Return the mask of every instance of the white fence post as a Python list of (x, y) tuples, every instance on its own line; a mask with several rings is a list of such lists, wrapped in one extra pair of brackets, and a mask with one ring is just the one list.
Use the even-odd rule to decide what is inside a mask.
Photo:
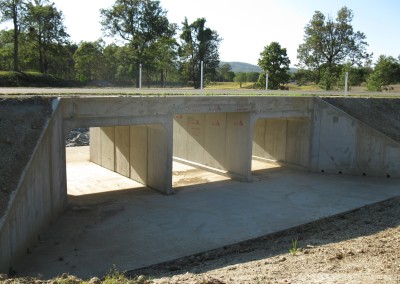
[(345, 93), (345, 96), (349, 95), (348, 94), (348, 75), (349, 75), (347, 71), (345, 74), (345, 91), (344, 89)]
[(140, 64), (139, 67), (139, 87), (141, 90), (142, 86), (142, 64)]
[(200, 89), (203, 90), (203, 61), (201, 61), (201, 72), (200, 85)]
[(268, 90), (268, 86), (269, 74), (270, 73), (266, 72), (266, 90)]

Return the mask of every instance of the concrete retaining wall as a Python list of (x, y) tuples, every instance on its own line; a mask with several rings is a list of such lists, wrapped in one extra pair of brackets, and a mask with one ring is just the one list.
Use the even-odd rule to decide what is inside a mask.
[(0, 221), (0, 273), (8, 273), (13, 264), (21, 257), (29, 252), (34, 244), (40, 239), (40, 235), (49, 224), (56, 219), (64, 209), (67, 203), (65, 160), (65, 147), (62, 132), (62, 116), (57, 106), (55, 110), (44, 129), (33, 154), (23, 173), (20, 181), (16, 190), (10, 199), (8, 208), (6, 213)]
[(316, 99), (313, 122), (314, 126), (313, 130), (311, 160), (311, 170), (337, 174), (362, 175), (386, 177), (400, 177), (400, 143), (389, 138), (383, 134), (363, 123), (324, 101)]

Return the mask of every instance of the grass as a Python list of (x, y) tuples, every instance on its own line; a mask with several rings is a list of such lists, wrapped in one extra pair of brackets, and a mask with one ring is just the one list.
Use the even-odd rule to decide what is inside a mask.
[(292, 239), (292, 246), (289, 250), (290, 254), (293, 256), (294, 256), (302, 249), (298, 248), (298, 239), (296, 238), (297, 239)]
[(61, 79), (49, 74), (45, 74), (38, 72), (24, 72), (4, 71), (0, 71), (0, 87), (70, 87), (79, 86), (79, 82), (68, 81)]
[(236, 82), (213, 82), (205, 86), (205, 89), (214, 90), (231, 90), (250, 89), (254, 89), (254, 84), (256, 83), (247, 82), (249, 83), (242, 83), (242, 87), (240, 89), (240, 83)]

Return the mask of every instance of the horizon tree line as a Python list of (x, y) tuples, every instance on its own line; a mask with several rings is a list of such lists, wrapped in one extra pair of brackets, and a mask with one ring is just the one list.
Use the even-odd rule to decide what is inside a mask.
[(299, 70), (294, 74), (289, 74), (290, 61), (287, 55), (287, 50), (274, 41), (267, 45), (260, 54), (258, 64), (262, 70), (255, 81), (254, 74), (233, 73), (229, 64), (220, 64), (219, 55), (219, 47), (222, 39), (217, 32), (206, 26), (206, 18), (199, 18), (190, 24), (186, 17), (180, 25), (168, 22), (167, 11), (161, 7), (159, 0), (118, 0), (109, 8), (100, 10), (103, 34), (121, 43), (106, 44), (102, 39), (93, 42), (83, 41), (77, 44), (71, 41), (64, 25), (63, 13), (47, 0), (0, 0), (0, 22), (11, 21), (14, 27), (9, 30), (0, 30), (0, 71), (37, 71), (51, 74), (66, 80), (77, 80), (82, 82), (95, 81), (123, 85), (138, 84), (139, 66), (143, 67), (143, 80), (148, 86), (156, 84), (165, 87), (167, 81), (179, 85), (200, 87), (200, 61), (204, 62), (205, 82), (226, 81), (237, 81), (241, 87), (244, 82), (257, 81), (256, 86), (262, 88), (265, 84), (265, 74), (269, 73), (269, 88), (282, 90), (289, 81), (294, 81), (298, 84), (313, 82), (325, 90), (329, 90), (342, 87), (345, 72), (349, 73), (350, 85), (359, 85), (365, 82), (370, 91), (380, 91), (389, 85), (400, 82), (400, 59), (381, 55), (373, 68), (372, 63), (372, 55), (366, 52), (367, 43), (365, 33), (354, 31), (351, 23), (354, 15), (352, 11), (346, 7), (340, 9), (335, 20), (319, 11), (315, 12), (311, 20), (304, 28), (304, 42), (300, 44), (297, 53)]

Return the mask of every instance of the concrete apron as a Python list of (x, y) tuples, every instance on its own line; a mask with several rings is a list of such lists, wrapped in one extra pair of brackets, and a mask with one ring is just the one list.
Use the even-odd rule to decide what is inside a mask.
[[(45, 278), (56, 276), (66, 272), (85, 279), (104, 275), (114, 267), (120, 271), (130, 270), (197, 253), (269, 234), (390, 198), (400, 194), (400, 180), (379, 178), (344, 176), (310, 173), (283, 168), (267, 170), (253, 174), (253, 182), (249, 183), (232, 181), (220, 176), (203, 172), (200, 180), (212, 182), (185, 187), (172, 196), (165, 196), (88, 162), (81, 160), (83, 153), (73, 152), (68, 155), (68, 173), (69, 191), (72, 209), (67, 212), (42, 236), (39, 245), (15, 267), (18, 276), (36, 276), (41, 275)], [(190, 177), (174, 177), (174, 185), (183, 185), (182, 180), (199, 179), (199, 172), (178, 164), (178, 172), (191, 173)]]

